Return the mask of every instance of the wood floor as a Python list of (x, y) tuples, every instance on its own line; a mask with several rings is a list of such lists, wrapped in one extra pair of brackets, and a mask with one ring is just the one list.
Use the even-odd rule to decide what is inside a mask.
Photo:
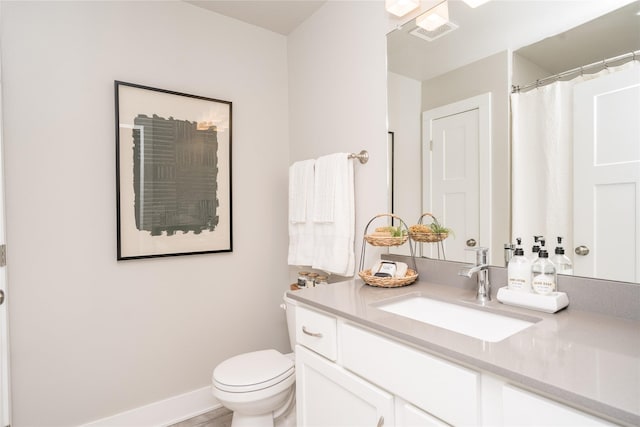
[(230, 427), (232, 419), (232, 412), (226, 408), (222, 407), (222, 408), (217, 409), (195, 417), (169, 426), (170, 427)]

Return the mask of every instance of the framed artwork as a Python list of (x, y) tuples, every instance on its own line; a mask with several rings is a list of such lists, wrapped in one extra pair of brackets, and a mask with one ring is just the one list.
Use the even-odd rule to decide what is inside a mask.
[(232, 252), (231, 160), (232, 124), (232, 102), (128, 83), (115, 80), (116, 135), (117, 252), (117, 260), (223, 252)]

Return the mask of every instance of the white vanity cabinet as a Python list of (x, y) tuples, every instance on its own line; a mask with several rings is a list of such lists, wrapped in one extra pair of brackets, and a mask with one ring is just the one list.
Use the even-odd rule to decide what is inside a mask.
[(398, 397), (396, 397), (395, 414), (396, 426), (401, 427), (448, 427), (449, 425), (436, 418), (424, 411), (405, 401)]
[(353, 372), (358, 374), (427, 412), (453, 425), (480, 425), (479, 402), (480, 373), (423, 352), (345, 322), (341, 327), (339, 335), (343, 366)]
[(320, 427), (335, 426), (394, 426), (394, 396), (346, 370), (334, 362), (337, 358), (337, 318), (299, 305), (296, 309), (296, 376), (297, 422), (298, 426), (316, 426)]
[[(412, 366), (416, 363), (427, 365), (427, 370), (419, 370), (423, 375), (433, 369), (447, 369), (446, 365), (440, 364), (436, 358), (403, 346), (394, 347), (392, 342), (340, 321), (330, 315), (299, 305), (296, 309), (296, 378), (297, 426), (378, 426), (427, 426), (442, 427), (447, 425), (420, 408), (396, 395), (398, 390), (419, 403), (433, 399), (437, 404), (447, 400), (433, 391), (447, 385), (442, 383), (424, 384), (423, 378), (415, 378), (414, 372), (405, 364)], [(394, 350), (400, 354), (396, 367), (401, 369), (389, 369), (389, 359), (399, 355), (388, 353)], [(475, 396), (471, 402), (471, 411), (477, 413)], [(337, 353), (337, 347), (342, 347), (341, 357)], [(403, 350), (410, 351), (403, 360)], [(375, 372), (387, 374), (375, 376)], [(478, 388), (474, 382), (471, 388)], [(368, 362), (360, 364), (360, 359)]]
[(309, 309), (299, 305), (296, 309), (296, 343), (308, 348), (332, 361), (336, 361), (337, 357), (337, 319), (333, 316)]
[(394, 426), (394, 396), (299, 345), (296, 348), (296, 371), (297, 425), (325, 427), (332, 426), (359, 427)]
[(428, 353), (336, 316), (298, 304), (296, 308), (296, 388), (298, 426), (394, 426), (403, 427), (428, 426), (433, 427), (479, 425), (504, 426), (612, 426), (604, 420), (508, 384), (507, 380), (485, 372), (480, 372)]
[(504, 385), (502, 390), (503, 410), (503, 421), (505, 426), (517, 425), (525, 427), (528, 426), (534, 427), (543, 426), (580, 426), (584, 427), (593, 426), (612, 426), (616, 425), (543, 397), (509, 385)]

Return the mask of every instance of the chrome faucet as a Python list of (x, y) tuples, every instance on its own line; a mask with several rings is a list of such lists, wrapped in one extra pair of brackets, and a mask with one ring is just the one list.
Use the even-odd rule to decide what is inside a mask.
[(476, 264), (467, 266), (459, 271), (458, 275), (471, 278), (474, 273), (476, 273), (478, 286), (476, 300), (482, 304), (491, 300), (490, 293), (489, 273), (487, 260), (488, 248), (482, 247), (467, 249), (476, 251)]

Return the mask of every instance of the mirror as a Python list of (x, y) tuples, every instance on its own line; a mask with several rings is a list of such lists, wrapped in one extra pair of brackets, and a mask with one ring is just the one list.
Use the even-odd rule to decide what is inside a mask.
[[(389, 130), (394, 136), (392, 192), (394, 212), (410, 224), (415, 224), (422, 213), (429, 212), (446, 218), (443, 225), (453, 228), (456, 237), (445, 240), (446, 260), (474, 261), (473, 253), (453, 249), (454, 243), (463, 248), (470, 239), (490, 248), (490, 264), (505, 266), (503, 245), (512, 239), (512, 212), (518, 213), (518, 193), (512, 198), (512, 157), (518, 153), (511, 151), (511, 85), (522, 85), (601, 60), (640, 50), (640, 5), (638, 1), (621, 0), (616, 2), (564, 1), (489, 2), (473, 10), (460, 1), (449, 1), (450, 25), (431, 33), (416, 29), (414, 19), (393, 31), (387, 36), (388, 72), (388, 114)], [(430, 175), (441, 176), (443, 170), (452, 175), (461, 176), (471, 170), (463, 141), (448, 153), (448, 162), (438, 165), (434, 163), (432, 129), (440, 129), (440, 118), (452, 117), (451, 107), (462, 112), (478, 108), (479, 128), (488, 134), (489, 145), (480, 148), (478, 166), (470, 186), (475, 193), (456, 199), (440, 187), (442, 183)], [(416, 252), (420, 255), (443, 259), (439, 244), (421, 244)], [(640, 281), (597, 272), (586, 276), (618, 280)], [(635, 258), (640, 258), (639, 234), (630, 233), (635, 242)], [(454, 202), (447, 201), (448, 215), (443, 215), (444, 207), (433, 202), (451, 197)], [(529, 251), (533, 242), (532, 236), (523, 235), (525, 251)], [(473, 235), (467, 233), (468, 222), (480, 224)], [(576, 258), (573, 245), (564, 247), (572, 259)], [(555, 234), (546, 246), (554, 253)], [(522, 67), (526, 63), (536, 63), (535, 67)]]

